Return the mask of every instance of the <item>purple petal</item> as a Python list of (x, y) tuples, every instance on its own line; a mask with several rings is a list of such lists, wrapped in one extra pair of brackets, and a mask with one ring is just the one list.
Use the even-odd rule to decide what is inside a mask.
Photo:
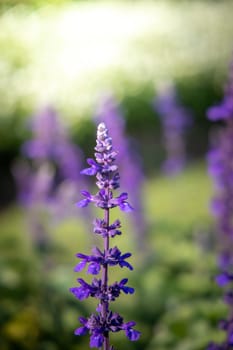
[(128, 269), (132, 271), (133, 269), (132, 264), (131, 266), (128, 262), (124, 261), (120, 261), (119, 263), (120, 267), (123, 267), (121, 268), (125, 267), (129, 268)]
[(92, 166), (98, 166), (94, 159), (90, 158), (87, 158), (87, 163)]
[(77, 328), (74, 332), (75, 335), (85, 335), (87, 333), (88, 329), (88, 328), (84, 326), (84, 327)]
[(128, 258), (133, 254), (129, 253), (126, 253), (122, 255), (121, 258), (121, 259), (125, 260), (124, 259)]
[(71, 293), (73, 293), (76, 298), (80, 300), (80, 301), (85, 299), (89, 297), (90, 294), (88, 289), (86, 289), (82, 287), (74, 287), (69, 289)]
[(99, 303), (96, 309), (96, 311), (100, 313), (102, 309), (102, 305), (100, 304)]
[(214, 121), (220, 120), (223, 119), (227, 119), (229, 115), (229, 112), (227, 108), (226, 103), (225, 104), (223, 100), (223, 103), (219, 105), (214, 106), (208, 109), (207, 114), (209, 120)]
[(121, 202), (119, 206), (121, 210), (125, 212), (129, 212), (133, 211), (133, 207), (131, 206), (130, 205), (128, 202)]
[(90, 346), (91, 348), (95, 347), (98, 348), (102, 347), (104, 339), (103, 335), (101, 334), (93, 334), (92, 336), (91, 334), (90, 341)]
[(77, 206), (81, 208), (86, 207), (87, 207), (90, 202), (90, 200), (88, 199), (84, 199), (76, 203)]
[(92, 249), (92, 253), (98, 257), (102, 257), (103, 255), (103, 254), (98, 247), (93, 247)]
[(83, 190), (81, 192), (82, 195), (90, 199), (91, 199), (91, 195), (89, 191)]
[(123, 292), (126, 294), (133, 294), (134, 292), (134, 288), (125, 286), (126, 287), (122, 287)]
[(126, 329), (125, 333), (129, 340), (133, 341), (137, 341), (140, 337), (140, 332), (132, 329), (130, 328), (128, 329)]
[(81, 253), (77, 253), (76, 256), (77, 257), (81, 259), (87, 259), (87, 256), (86, 255)]
[(136, 325), (136, 322), (134, 321), (130, 321), (128, 322), (123, 325), (123, 329), (127, 329), (131, 328)]
[(116, 198), (120, 200), (123, 201), (124, 201), (128, 199), (128, 194), (125, 192), (124, 192), (120, 194), (121, 195)]
[(80, 174), (85, 175), (91, 176), (96, 175), (97, 171), (97, 169), (93, 167), (89, 168), (87, 168), (82, 170), (80, 173)]
[(233, 334), (232, 331), (229, 335), (229, 340), (228, 338), (229, 345), (231, 345), (232, 347), (233, 343)]
[(79, 272), (83, 270), (84, 269), (86, 265), (86, 261), (82, 261), (80, 262), (75, 266), (74, 270), (75, 272)]
[(217, 276), (216, 276), (215, 280), (218, 285), (220, 286), (224, 286), (230, 282), (231, 280), (227, 274), (222, 274)]
[(94, 262), (90, 264), (88, 268), (88, 271), (87, 272), (91, 274), (95, 275), (99, 274), (100, 270), (101, 269), (100, 264)]
[(123, 278), (120, 282), (121, 287), (122, 286), (126, 284), (128, 281), (128, 280), (126, 277), (124, 280)]
[(84, 325), (86, 325), (87, 321), (88, 320), (84, 317), (80, 316), (79, 319), (80, 323)]

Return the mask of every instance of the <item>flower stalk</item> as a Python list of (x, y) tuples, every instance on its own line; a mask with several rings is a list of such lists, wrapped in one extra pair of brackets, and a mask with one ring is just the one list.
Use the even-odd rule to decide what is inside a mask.
[(97, 180), (96, 184), (99, 190), (94, 196), (87, 191), (81, 192), (85, 198), (76, 204), (80, 207), (85, 207), (92, 203), (103, 210), (103, 218), (97, 218), (94, 222), (94, 228), (93, 232), (103, 237), (103, 251), (96, 247), (92, 248), (92, 255), (86, 255), (79, 252), (76, 256), (81, 260), (74, 269), (77, 273), (87, 267), (87, 273), (94, 275), (102, 274), (100, 279), (93, 278), (90, 284), (79, 278), (77, 280), (81, 286), (70, 288), (70, 290), (78, 300), (83, 300), (90, 297), (98, 299), (97, 313), (91, 314), (89, 318), (80, 317), (79, 319), (82, 326), (75, 330), (75, 335), (81, 335), (90, 334), (90, 347), (106, 350), (113, 350), (114, 348), (110, 344), (110, 333), (115, 332), (124, 331), (129, 340), (134, 341), (138, 340), (141, 333), (133, 329), (135, 325), (134, 321), (124, 323), (123, 317), (117, 313), (110, 310), (110, 303), (116, 300), (122, 292), (126, 294), (134, 294), (134, 288), (127, 286), (128, 279), (123, 279), (119, 282), (109, 284), (109, 269), (115, 266), (125, 267), (133, 271), (133, 267), (125, 260), (132, 255), (129, 253), (122, 254), (117, 246), (111, 247), (109, 239), (121, 234), (121, 224), (119, 220), (115, 220), (112, 224), (110, 221), (110, 210), (118, 206), (123, 212), (128, 212), (133, 209), (127, 201), (128, 197), (127, 193), (122, 193), (117, 197), (113, 197), (113, 190), (120, 188), (118, 168), (114, 163), (117, 154), (112, 147), (112, 140), (108, 135), (108, 131), (104, 123), (100, 123), (97, 130), (97, 137), (95, 151), (95, 159), (88, 159), (89, 168), (83, 170), (81, 173), (90, 176), (96, 176)]

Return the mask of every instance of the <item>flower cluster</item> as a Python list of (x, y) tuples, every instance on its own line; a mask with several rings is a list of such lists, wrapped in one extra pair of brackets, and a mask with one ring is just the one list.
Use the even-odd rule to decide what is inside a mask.
[(145, 244), (145, 236), (147, 229), (146, 220), (145, 220), (143, 204), (143, 192), (144, 176), (141, 161), (138, 155), (135, 151), (136, 147), (132, 139), (127, 138), (125, 130), (126, 127), (124, 118), (119, 106), (112, 96), (109, 96), (102, 100), (97, 111), (97, 115), (96, 118), (98, 122), (101, 121), (106, 122), (114, 144), (118, 151), (118, 165), (121, 176), (121, 187), (127, 190), (131, 199), (131, 202), (134, 210), (131, 216), (133, 227), (133, 232), (135, 232), (137, 240), (137, 244), (141, 252)]
[(180, 104), (176, 91), (175, 86), (171, 84), (164, 89), (160, 91), (154, 102), (154, 108), (161, 116), (165, 149), (166, 149), (166, 159), (163, 164), (163, 168), (164, 172), (168, 175), (175, 175), (180, 172), (181, 172), (185, 165), (186, 160), (185, 143), (184, 136), (187, 129), (191, 122), (191, 116), (189, 111)]
[(106, 289), (104, 289), (102, 284), (102, 280), (94, 278), (91, 284), (89, 284), (79, 277), (77, 280), (79, 282), (80, 286), (81, 287), (76, 287), (70, 288), (70, 291), (74, 294), (77, 299), (82, 300), (86, 299), (90, 296), (106, 302), (107, 301), (113, 301), (119, 296), (122, 291), (126, 294), (133, 294), (135, 290), (131, 287), (127, 286), (124, 285), (128, 282), (128, 279), (122, 279), (119, 283), (117, 282), (111, 285)]
[[(132, 341), (138, 340), (139, 335), (137, 331), (133, 330), (132, 326), (135, 326), (135, 322), (132, 321), (127, 323), (123, 323), (123, 318), (117, 313), (110, 311), (105, 318), (99, 314), (92, 314), (88, 319), (81, 317), (79, 318), (80, 322), (83, 326), (75, 330), (75, 335), (84, 335), (89, 332), (91, 334), (90, 341), (90, 347), (101, 348), (106, 338), (110, 332), (118, 332), (122, 330), (125, 331), (126, 336)], [(105, 349), (113, 349), (113, 347), (108, 347)]]
[(223, 350), (233, 348), (233, 315), (232, 311), (233, 301), (233, 228), (233, 142), (233, 64), (230, 71), (230, 77), (229, 82), (226, 88), (225, 95), (223, 101), (220, 105), (212, 107), (208, 111), (208, 118), (213, 121), (217, 120), (221, 120), (225, 122), (225, 126), (219, 136), (218, 144), (208, 153), (209, 172), (214, 181), (216, 189), (216, 194), (211, 203), (211, 208), (217, 222), (219, 246), (220, 250), (218, 262), (221, 272), (215, 279), (216, 283), (224, 289), (224, 301), (229, 307), (229, 312), (228, 319), (220, 322), (220, 328), (226, 332), (226, 340), (221, 344), (210, 343), (207, 350)]
[(93, 203), (104, 211), (104, 218), (99, 218), (94, 221), (94, 233), (103, 237), (103, 250), (94, 247), (91, 255), (87, 255), (80, 253), (76, 255), (80, 260), (74, 270), (78, 272), (86, 268), (88, 274), (95, 275), (101, 274), (101, 278), (93, 278), (92, 282), (88, 283), (81, 278), (78, 278), (79, 287), (70, 288), (71, 293), (79, 300), (83, 300), (89, 297), (97, 298), (98, 302), (96, 313), (91, 314), (89, 318), (80, 317), (79, 319), (82, 326), (75, 330), (75, 335), (81, 335), (90, 334), (90, 347), (101, 348), (105, 350), (114, 350), (109, 341), (109, 336), (110, 332), (115, 332), (124, 331), (126, 335), (131, 341), (135, 341), (139, 339), (141, 333), (134, 329), (135, 323), (133, 321), (125, 323), (122, 317), (117, 313), (110, 310), (110, 302), (113, 302), (122, 292), (126, 294), (134, 294), (134, 288), (127, 286), (128, 279), (123, 279), (119, 282), (109, 283), (109, 268), (116, 266), (133, 270), (133, 268), (127, 260), (131, 255), (130, 253), (123, 253), (115, 246), (110, 248), (110, 238), (114, 237), (121, 234), (121, 224), (119, 219), (110, 224), (110, 208), (118, 207), (125, 212), (131, 211), (133, 209), (127, 201), (128, 197), (127, 193), (122, 193), (115, 198), (112, 191), (120, 187), (118, 169), (114, 162), (117, 154), (112, 147), (112, 140), (108, 135), (108, 131), (104, 123), (99, 123), (97, 131), (97, 138), (95, 150), (95, 160), (91, 159), (87, 161), (90, 167), (83, 170), (81, 174), (90, 175), (95, 175), (97, 179), (96, 183), (99, 190), (94, 196), (87, 191), (82, 191), (82, 194), (85, 198), (76, 204), (80, 207), (86, 207), (89, 203)]

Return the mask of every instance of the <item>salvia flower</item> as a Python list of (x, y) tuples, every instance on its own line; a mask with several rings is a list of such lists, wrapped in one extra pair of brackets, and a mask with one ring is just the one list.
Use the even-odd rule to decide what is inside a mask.
[(132, 294), (134, 293), (134, 289), (132, 287), (126, 286), (128, 279), (122, 279), (119, 283), (117, 282), (111, 285), (109, 285), (107, 289), (103, 289), (102, 281), (103, 280), (94, 278), (91, 284), (89, 284), (80, 278), (77, 279), (78, 283), (79, 281), (80, 287), (75, 287), (70, 289), (70, 291), (74, 294), (77, 299), (82, 300), (83, 300), (91, 296), (103, 301), (113, 301), (118, 297), (122, 291), (126, 294)]
[(216, 219), (219, 244), (220, 251), (218, 261), (219, 267), (221, 271), (215, 279), (216, 283), (224, 289), (224, 301), (229, 307), (229, 311), (228, 318), (220, 322), (220, 328), (226, 332), (225, 340), (220, 344), (210, 343), (207, 350), (218, 350), (233, 349), (233, 311), (232, 307), (233, 303), (233, 161), (233, 99), (233, 63), (230, 72), (228, 85), (226, 86), (225, 95), (222, 103), (209, 109), (207, 113), (209, 119), (213, 121), (220, 120), (225, 122), (225, 127), (221, 130), (218, 141), (208, 155), (209, 173), (212, 177), (214, 181), (216, 189), (216, 194), (212, 201), (211, 206), (212, 212)]
[(191, 114), (185, 107), (181, 105), (174, 85), (171, 84), (160, 90), (154, 101), (154, 107), (161, 117), (162, 128), (163, 130), (164, 145), (166, 152), (166, 159), (162, 166), (164, 172), (168, 175), (175, 175), (179, 173), (184, 169), (186, 161), (185, 138), (185, 134), (187, 130), (191, 123)]
[[(131, 253), (122, 253), (117, 246), (110, 247), (110, 239), (121, 234), (121, 223), (118, 219), (111, 223), (110, 220), (110, 209), (118, 207), (125, 212), (130, 212), (132, 208), (128, 202), (128, 194), (124, 192), (114, 197), (113, 190), (120, 187), (118, 168), (115, 164), (115, 160), (117, 153), (113, 148), (111, 139), (108, 134), (108, 130), (104, 123), (99, 123), (97, 130), (97, 137), (95, 151), (95, 159), (87, 159), (89, 167), (83, 170), (82, 174), (92, 176), (96, 176), (97, 180), (96, 184), (99, 190), (94, 196), (87, 191), (82, 191), (83, 199), (76, 204), (80, 207), (85, 207), (92, 203), (99, 208), (103, 210), (103, 218), (98, 218), (94, 220), (94, 227), (93, 232), (103, 238), (103, 248), (94, 247), (90, 255), (79, 253), (75, 256), (80, 260), (74, 269), (75, 273), (86, 269), (88, 274), (95, 275), (90, 284), (80, 277), (77, 280), (80, 286), (70, 288), (70, 292), (79, 300), (81, 301), (90, 297), (97, 299), (97, 306), (96, 313), (91, 314), (89, 318), (80, 317), (79, 320), (82, 326), (75, 330), (75, 335), (81, 335), (90, 334), (90, 348), (101, 348), (104, 350), (113, 350), (113, 346), (110, 346), (110, 341), (109, 337), (111, 332), (115, 332), (124, 331), (129, 340), (134, 341), (138, 340), (141, 333), (134, 329), (135, 321), (125, 323), (123, 317), (117, 313), (110, 310), (110, 303), (114, 301), (119, 297), (121, 293), (128, 294), (134, 294), (134, 289), (127, 285), (128, 279), (124, 278), (119, 282), (109, 283), (109, 269), (116, 266), (133, 270), (132, 266), (127, 260), (131, 255)], [(100, 274), (100, 278), (96, 277)]]

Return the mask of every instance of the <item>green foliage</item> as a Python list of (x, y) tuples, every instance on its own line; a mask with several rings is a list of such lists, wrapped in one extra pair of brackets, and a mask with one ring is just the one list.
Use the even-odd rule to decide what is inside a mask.
[[(114, 308), (126, 315), (126, 320), (134, 319), (142, 333), (142, 337), (138, 344), (129, 342), (122, 336), (118, 334), (113, 338), (117, 348), (158, 350), (202, 350), (211, 339), (219, 340), (223, 334), (216, 331), (217, 322), (225, 315), (226, 310), (221, 298), (221, 292), (212, 279), (216, 271), (215, 259), (216, 253), (213, 226), (208, 210), (208, 205), (211, 192), (210, 182), (202, 164), (188, 168), (183, 174), (174, 178), (152, 177), (147, 181), (145, 188), (145, 210), (149, 228), (146, 245), (148, 250), (144, 253), (136, 250), (137, 245), (131, 228), (127, 223), (127, 218), (122, 214), (125, 235), (118, 239), (121, 250), (129, 250), (133, 252), (131, 261), (135, 268), (129, 277), (129, 285), (135, 286), (136, 294), (130, 298), (126, 295), (114, 304)], [(74, 256), (79, 251), (88, 252), (91, 241), (87, 228), (75, 220), (65, 222), (58, 227), (50, 228), (50, 237), (53, 243), (49, 252), (41, 254), (34, 252), (23, 218), (23, 212), (16, 207), (0, 215), (1, 225), (1, 235), (0, 239), (1, 257), (0, 303), (1, 313), (0, 317), (2, 346), (4, 350), (38, 350), (88, 349), (87, 337), (74, 337), (73, 330), (78, 325), (77, 316), (89, 314), (95, 305), (94, 301), (82, 303), (77, 301), (67, 290), (75, 284), (75, 274), (72, 270), (76, 262)], [(115, 270), (112, 279), (117, 280), (125, 277), (125, 270)]]
[(0, 5), (0, 11), (5, 11), (12, 8), (12, 7), (19, 6), (24, 6), (30, 9), (34, 9), (39, 7), (47, 5), (47, 6), (50, 5), (57, 6), (68, 2), (71, 0), (1, 0)]
[[(192, 107), (198, 126), (195, 132), (200, 133), (206, 126), (204, 114), (207, 107), (220, 97), (223, 80), (223, 76), (226, 72), (232, 49), (233, 24), (231, 18), (233, 3), (227, 0), (219, 2), (187, 1), (172, 2), (160, 1), (138, 1), (134, 5), (129, 1), (97, 1), (65, 2), (58, 6), (62, 0), (47, 1), (35, 0), (30, 3), (41, 5), (36, 10), (22, 4), (1, 12), (0, 19), (0, 49), (1, 53), (0, 64), (0, 110), (1, 136), (0, 149), (17, 148), (20, 139), (24, 138), (23, 127), (24, 119), (36, 111), (39, 106), (48, 103), (54, 104), (77, 139), (82, 137), (80, 131), (91, 124), (85, 120), (90, 120), (101, 95), (106, 92), (112, 91), (123, 105), (129, 132), (137, 136), (141, 136), (143, 141), (148, 137), (148, 144), (152, 143), (159, 130), (159, 122), (155, 120), (152, 105), (152, 99), (160, 83), (171, 79), (176, 82), (182, 99), (186, 105)], [(10, 127), (17, 120), (17, 128)]]

